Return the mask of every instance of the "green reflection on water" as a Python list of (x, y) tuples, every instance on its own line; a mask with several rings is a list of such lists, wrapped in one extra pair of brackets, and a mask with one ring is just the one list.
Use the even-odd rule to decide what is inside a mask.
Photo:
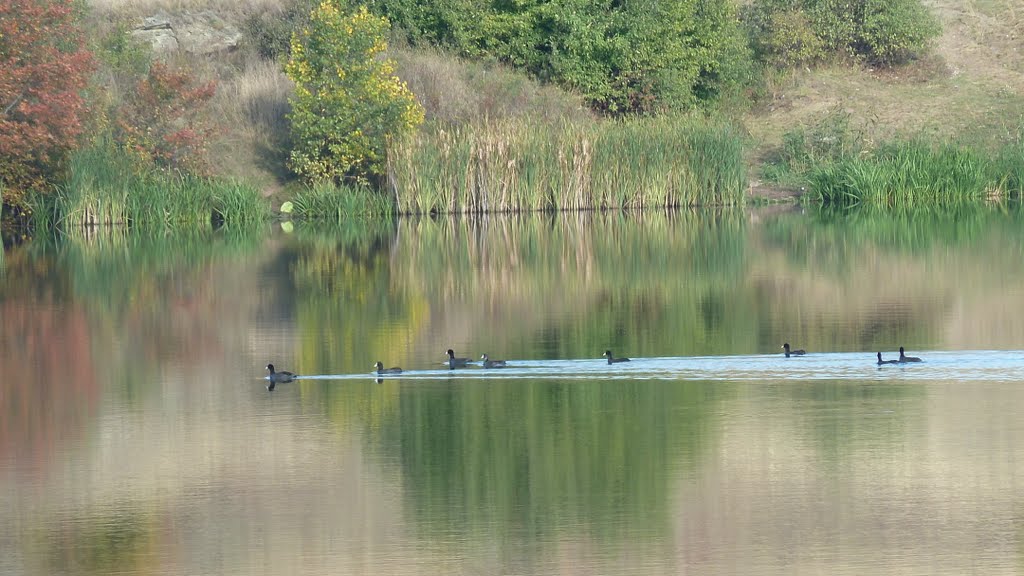
[[(408, 222), (410, 234), (420, 240), (399, 245), (394, 273), (402, 284), (420, 286), (427, 300), (459, 303), (459, 314), (483, 314), (488, 310), (505, 311), (487, 324), (499, 330), (488, 330), (474, 339), (496, 344), (498, 349), (511, 350), (506, 354), (532, 358), (594, 358), (610, 346), (626, 355), (706, 354), (725, 345), (715, 337), (728, 331), (723, 325), (736, 322), (749, 302), (735, 297), (737, 306), (724, 311), (713, 303), (723, 296), (734, 296), (745, 267), (745, 230), (741, 211), (723, 212), (652, 214), (637, 216), (615, 213), (531, 219), (472, 222)], [(702, 313), (710, 308), (722, 316)]]
[[(827, 207), (816, 207), (811, 210), (811, 226), (806, 229), (821, 239), (827, 239), (833, 248), (838, 250), (879, 247), (915, 254), (923, 253), (940, 246), (959, 248), (974, 246), (993, 233), (1019, 235), (1023, 214), (1019, 203), (1005, 205), (987, 206), (972, 204), (941, 209), (916, 208), (896, 211), (867, 206), (849, 210)], [(786, 220), (775, 222), (785, 225)]]
[[(880, 447), (901, 445), (900, 439), (906, 435), (905, 414), (901, 408), (904, 402), (925, 400), (927, 391), (920, 385), (900, 385), (851, 383), (847, 381), (820, 381), (811, 386), (794, 386), (787, 389), (794, 405), (802, 407), (795, 415), (818, 451), (818, 462), (834, 470), (842, 467), (844, 462), (855, 460), (858, 449), (876, 450)], [(866, 427), (866, 421), (875, 423)]]
[(628, 534), (660, 537), (671, 529), (671, 494), (680, 473), (695, 468), (710, 441), (707, 430), (714, 429), (718, 403), (731, 394), (732, 386), (695, 382), (682, 383), (622, 381), (577, 382), (519, 381), (474, 382), (458, 386), (422, 388), (403, 386), (400, 396), (400, 408), (384, 422), (383, 449), (398, 456), (409, 507), (425, 537), (440, 526), (455, 527), (466, 538), (508, 540), (512, 535), (530, 542), (550, 541), (557, 535), (587, 536), (607, 543)]
[(153, 559), (154, 538), (159, 529), (143, 514), (128, 511), (111, 516), (90, 518), (86, 521), (68, 522), (56, 538), (51, 534), (39, 534), (38, 539), (43, 548), (40, 557), (46, 559), (45, 573), (88, 574), (145, 573), (153, 569), (156, 563)]
[[(243, 227), (211, 231), (194, 231), (136, 230), (112, 228), (101, 228), (87, 235), (38, 237), (25, 247), (27, 254), (17, 261), (27, 267), (14, 275), (18, 280), (3, 284), (3, 289), (30, 293), (43, 291), (58, 298), (87, 301), (90, 306), (101, 306), (106, 314), (120, 315), (138, 297), (146, 298), (151, 286), (160, 284), (171, 276), (196, 270), (213, 261), (250, 253), (259, 248), (264, 238), (261, 228)], [(149, 294), (149, 303), (160, 302), (159, 294)], [(36, 276), (32, 268), (46, 272), (46, 276)]]
[(295, 251), (290, 267), (294, 284), (297, 323), (303, 327), (303, 343), (300, 354), (300, 362), (305, 368), (320, 373), (336, 373), (340, 370), (369, 372), (372, 363), (378, 359), (390, 362), (398, 361), (379, 351), (388, 349), (387, 340), (395, 330), (416, 331), (417, 308), (422, 308), (413, 291), (391, 284), (390, 253), (395, 240), (395, 223), (390, 220), (358, 220), (345, 227), (315, 230), (301, 226), (296, 234), (296, 243), (288, 248)]
[[(1005, 315), (1005, 305), (992, 296), (1000, 296), (1024, 279), (1024, 220), (1019, 203), (1002, 206), (964, 206), (940, 210), (919, 209), (894, 212), (864, 207), (852, 210), (810, 208), (810, 215), (790, 214), (764, 220), (754, 241), (762, 246), (761, 259), (774, 265), (775, 286), (767, 286), (759, 300), (770, 302), (776, 311), (772, 324), (762, 328), (765, 333), (783, 333), (812, 350), (865, 351), (892, 350), (901, 345), (917, 349), (936, 347), (1008, 347), (1019, 339), (1015, 329), (992, 332), (993, 320)], [(950, 323), (973, 324), (951, 333)], [(990, 337), (980, 337), (987, 323)], [(980, 334), (964, 334), (967, 327)]]
[[(82, 337), (77, 355), (62, 354), (61, 373), (39, 375), (39, 380), (71, 383), (85, 390), (78, 396), (25, 379), (0, 399), (7, 439), (27, 447), (53, 427), (85, 426), (96, 408), (69, 425), (71, 406), (97, 405), (99, 382), (114, 383), (117, 401), (139, 406), (138, 396), (161, 392), (151, 384), (166, 367), (217, 366), (244, 348), (218, 348), (220, 342), (244, 343), (251, 332), (262, 329), (268, 306), (281, 314), (272, 323), (294, 329), (302, 373), (367, 373), (367, 380), (303, 381), (294, 385), (303, 402), (340, 430), (361, 432), (370, 451), (393, 463), (413, 518), (424, 537), (439, 526), (454, 527), (468, 537), (516, 535), (537, 543), (552, 533), (583, 530), (596, 539), (613, 540), (618, 531), (662, 537), (668, 529), (673, 480), (692, 473), (715, 444), (721, 405), (735, 397), (737, 386), (729, 383), (529, 380), (387, 381), (377, 386), (368, 376), (373, 360), (417, 369), (434, 367), (452, 341), (468, 342), (474, 356), (484, 351), (512, 359), (597, 358), (606, 347), (628, 356), (732, 355), (776, 351), (783, 338), (814, 351), (867, 350), (913, 342), (943, 346), (953, 301), (964, 318), (984, 317), (991, 301), (1024, 279), (1019, 213), (975, 212), (910, 216), (872, 213), (777, 216), (752, 225), (747, 213), (741, 211), (634, 215), (617, 213), (472, 219), (368, 221), (335, 229), (298, 228), (292, 236), (266, 239), (262, 229), (213, 234), (74, 238), (23, 246), (5, 256), (7, 275), (0, 286), (3, 365), (25, 360), (12, 343), (28, 341), (42, 352), (60, 335)], [(899, 414), (865, 436), (858, 406), (916, 399), (919, 389), (816, 383), (793, 388), (794, 404), (829, 407), (802, 422), (826, 461), (840, 463), (863, 445), (897, 445), (903, 430)], [(11, 400), (41, 389), (51, 417), (33, 424)], [(51, 326), (38, 326), (13, 312), (31, 310), (42, 301), (63, 305)], [(1013, 345), (1020, 322), (994, 307), (990, 315), (1006, 320), (1001, 328), (981, 321), (985, 335), (1001, 330)], [(255, 282), (270, 284), (266, 300), (246, 303)], [(59, 365), (46, 357), (26, 362)], [(236, 330), (218, 334), (234, 321)]]
[[(543, 215), (490, 219), (404, 219), (391, 234), (374, 230), (371, 241), (359, 243), (347, 238), (311, 240), (294, 244), (298, 317), (308, 340), (302, 351), (302, 363), (315, 371), (365, 371), (375, 359), (409, 368), (436, 365), (447, 347), (475, 357), (485, 352), (504, 358), (598, 358), (608, 346), (629, 355), (669, 355), (714, 353), (736, 348), (736, 339), (746, 340), (745, 349), (755, 348), (755, 333), (739, 329), (751, 318), (751, 301), (742, 293), (746, 262), (745, 220), (741, 212), (714, 213)], [(472, 350), (461, 350), (455, 342), (474, 342)]]

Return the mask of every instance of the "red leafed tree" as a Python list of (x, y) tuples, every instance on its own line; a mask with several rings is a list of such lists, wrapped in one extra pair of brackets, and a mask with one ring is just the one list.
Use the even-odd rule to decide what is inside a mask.
[(215, 94), (216, 82), (199, 82), (188, 71), (171, 69), (165, 64), (154, 62), (145, 77), (140, 79), (123, 101), (115, 114), (115, 137), (121, 146), (140, 161), (159, 168), (194, 174), (203, 174), (207, 169), (205, 155), (207, 143), (214, 133), (205, 116), (205, 106)]
[(84, 48), (82, 34), (77, 27), (71, 0), (0, 0), (0, 186), (5, 204), (19, 204), (26, 190), (42, 188), (55, 174), (64, 155), (73, 148), (83, 128), (84, 101), (81, 93), (92, 69), (92, 55)]

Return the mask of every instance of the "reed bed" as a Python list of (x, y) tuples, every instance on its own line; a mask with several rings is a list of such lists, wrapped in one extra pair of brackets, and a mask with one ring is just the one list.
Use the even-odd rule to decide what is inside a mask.
[(659, 118), (580, 123), (566, 121), (554, 123), (513, 119), (461, 126), (436, 124), (392, 146), (389, 154), (388, 183), (400, 214), (444, 213), (470, 213), (667, 207), (742, 204), (745, 180), (740, 137), (731, 127), (697, 119)]
[(1024, 153), (1017, 149), (1005, 150), (994, 158), (973, 147), (950, 143), (934, 144), (919, 140), (890, 142), (869, 155), (845, 158), (819, 167), (809, 175), (811, 188), (823, 203), (841, 205), (868, 204), (891, 207), (922, 205), (939, 205), (950, 206), (1004, 197), (1020, 198)]
[(98, 144), (83, 149), (71, 157), (67, 180), (50, 196), (37, 200), (36, 223), (46, 228), (62, 228), (100, 225), (185, 227), (251, 223), (266, 220), (269, 215), (269, 207), (255, 187), (232, 180), (215, 180), (183, 175), (172, 172), (160, 172), (138, 168), (128, 157), (107, 146)]

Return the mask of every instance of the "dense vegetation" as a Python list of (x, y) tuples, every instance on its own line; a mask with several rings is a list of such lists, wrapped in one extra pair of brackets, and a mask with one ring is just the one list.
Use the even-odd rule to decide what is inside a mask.
[(802, 65), (838, 55), (861, 56), (876, 64), (888, 65), (901, 63), (924, 51), (929, 41), (938, 35), (940, 29), (937, 21), (918, 0), (769, 0), (759, 0), (748, 5), (744, 14), (753, 46), (764, 59), (779, 66)]
[(684, 110), (731, 87), (743, 76), (748, 49), (732, 3), (708, 0), (688, 0), (603, 2), (591, 0), (558, 0), (547, 2), (419, 2), (415, 0), (379, 0), (374, 6), (405, 31), (413, 44), (439, 46), (467, 57), (491, 59), (510, 64), (542, 80), (550, 81), (581, 94), (594, 109), (614, 114)]
[(92, 56), (83, 44), (83, 37), (69, 2), (52, 2), (45, 0), (0, 0), (0, 190), (5, 204), (20, 204), (26, 191), (44, 187), (47, 180), (55, 178), (65, 157), (74, 147), (84, 128), (85, 102), (82, 95), (92, 67)]
[[(72, 11), (72, 0), (0, 1), (0, 183), (5, 205), (39, 208), (49, 221), (185, 221), (264, 218), (259, 191), (305, 183), (285, 193), (305, 215), (347, 212), (524, 210), (688, 205), (741, 202), (746, 180), (742, 139), (734, 114), (766, 94), (782, 69), (838, 61), (884, 66), (901, 65), (926, 52), (939, 26), (919, 0), (759, 0), (742, 4), (704, 0), (594, 2), (586, 0), (512, 2), (375, 0), (364, 5), (348, 0), (288, 0), (258, 15), (235, 14), (248, 34), (242, 51), (216, 62), (153, 61), (148, 47), (131, 41), (122, 18)], [(795, 170), (785, 158), (769, 174), (816, 187), (822, 198), (849, 197), (857, 162), (891, 158), (884, 147), (825, 171)], [(1018, 151), (989, 162), (987, 190), (1019, 195)], [(178, 195), (191, 182), (202, 182), (203, 197), (178, 204), (155, 195)], [(241, 80), (258, 74), (269, 91), (253, 97)], [(240, 162), (234, 153), (240, 140), (258, 149)], [(31, 71), (42, 62), (56, 62), (64, 68)], [(294, 85), (279, 81), (286, 66)], [(181, 204), (189, 215), (168, 215)], [(93, 62), (99, 68), (85, 91)]]

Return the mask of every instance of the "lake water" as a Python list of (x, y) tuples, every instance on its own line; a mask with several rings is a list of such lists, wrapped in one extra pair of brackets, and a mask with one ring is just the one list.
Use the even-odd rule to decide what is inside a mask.
[[(1024, 574), (1024, 225), (1019, 209), (903, 215), (806, 213), (792, 208), (742, 211), (499, 217), (362, 223), (326, 230), (300, 226), (287, 235), (277, 227), (176, 235), (108, 233), (9, 246), (0, 262), (0, 565), (1, 574), (365, 574), (378, 575), (851, 574)], [(449, 347), (461, 356), (507, 358), (506, 370), (447, 369), (442, 362)], [(304, 375), (267, 391), (266, 363)], [(875, 352), (896, 359), (900, 344), (923, 363), (877, 366)], [(371, 365), (403, 366), (405, 374), (375, 379)], [(606, 348), (633, 361), (609, 366), (600, 356)], [(787, 359), (779, 352), (786, 341), (809, 353)]]

